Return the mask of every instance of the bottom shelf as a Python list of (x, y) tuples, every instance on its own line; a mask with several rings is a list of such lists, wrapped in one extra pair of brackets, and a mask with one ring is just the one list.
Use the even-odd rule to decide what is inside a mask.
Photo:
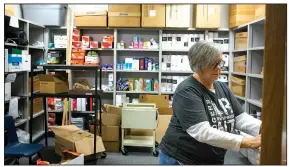
[(123, 142), (124, 146), (132, 146), (149, 147), (153, 147), (155, 145), (154, 141), (153, 136), (125, 136)]
[(45, 133), (44, 129), (43, 131), (39, 131), (34, 133), (32, 136), (32, 140), (33, 142), (45, 134)]

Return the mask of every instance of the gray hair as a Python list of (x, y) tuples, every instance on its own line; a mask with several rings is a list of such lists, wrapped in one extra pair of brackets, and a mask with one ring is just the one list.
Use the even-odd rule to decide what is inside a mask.
[(199, 72), (203, 70), (205, 68), (209, 66), (213, 66), (216, 61), (217, 57), (222, 54), (221, 53), (214, 45), (214, 43), (210, 42), (202, 41), (200, 41), (196, 43), (189, 49), (188, 56), (189, 62), (191, 69), (195, 72)]

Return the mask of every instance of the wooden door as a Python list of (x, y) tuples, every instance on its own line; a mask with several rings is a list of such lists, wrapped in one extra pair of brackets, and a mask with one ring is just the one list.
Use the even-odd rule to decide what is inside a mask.
[(270, 5), (266, 5), (265, 37), (264, 62), (263, 96), (262, 125), (262, 131), (261, 160), (261, 165), (275, 165), (286, 164), (286, 153), (287, 148), (286, 141), (286, 73), (286, 59), (287, 55), (286, 50), (287, 32), (287, 5), (275, 4)]

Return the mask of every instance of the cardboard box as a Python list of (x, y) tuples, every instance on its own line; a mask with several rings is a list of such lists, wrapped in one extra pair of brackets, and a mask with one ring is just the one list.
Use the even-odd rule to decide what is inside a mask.
[(80, 53), (78, 52), (72, 52), (71, 57), (71, 59), (82, 60), (86, 59), (85, 58), (85, 54), (86, 56), (85, 52)]
[(139, 102), (142, 103), (155, 103), (157, 108), (164, 107), (169, 107), (169, 95), (139, 95)]
[(247, 47), (247, 42), (248, 32), (238, 32), (240, 33), (236, 33), (235, 36), (235, 50), (244, 49), (248, 48)]
[(141, 11), (141, 5), (121, 4), (123, 5), (108, 5), (108, 27), (140, 27)]
[(166, 7), (166, 27), (174, 27), (189, 28), (190, 26), (190, 21), (191, 13), (190, 7), (191, 9), (191, 5), (177, 5), (167, 4)]
[(172, 116), (170, 115), (159, 115), (158, 126), (156, 130), (156, 140), (159, 144), (160, 143), (162, 139), (165, 134), (170, 122)]
[(116, 141), (112, 142), (104, 141), (104, 143), (103, 141), (106, 152), (119, 152), (120, 151), (121, 143), (120, 141)]
[(102, 140), (105, 141), (119, 141), (120, 139), (120, 126), (102, 126)]
[(68, 85), (67, 81), (64, 81), (59, 79), (55, 76), (51, 75), (40, 74), (38, 75), (40, 82), (40, 93), (49, 93), (53, 94), (60, 93), (68, 92)]
[(239, 26), (247, 23), (254, 20), (255, 16), (255, 9), (254, 5), (229, 5), (229, 27), (231, 28)]
[(259, 19), (265, 17), (266, 15), (266, 5), (264, 4), (260, 5), (255, 5), (255, 19)]
[(231, 91), (236, 95), (243, 97), (245, 97), (246, 80), (244, 77), (241, 77), (231, 76)]
[(22, 71), (22, 63), (23, 65), (22, 61), (23, 62), (22, 58), (22, 54), (8, 54), (8, 70), (9, 72), (13, 72)]
[(108, 104), (104, 104), (104, 108), (103, 109), (108, 113), (119, 115), (121, 116), (122, 111), (122, 107), (118, 107), (113, 105)]
[(102, 124), (106, 126), (120, 126), (121, 124), (121, 115), (114, 114), (110, 113), (103, 112), (102, 115)]
[(89, 36), (82, 36), (82, 48), (90, 48), (90, 41), (93, 39)]
[[(39, 112), (43, 111), (43, 100), (40, 96), (40, 98), (34, 98), (33, 101), (33, 114), (39, 113)], [(28, 105), (28, 110), (30, 114), (30, 102)]]
[(90, 44), (90, 48), (100, 48), (100, 43), (97, 41), (91, 41)]
[[(66, 150), (62, 152), (62, 155), (61, 162), (58, 163), (60, 164), (57, 164), (58, 165), (84, 165), (84, 154), (79, 153)], [(40, 159), (37, 160), (37, 165), (51, 165), (50, 164), (48, 161), (44, 161)], [(56, 165), (55, 164), (51, 164), (52, 165)]]
[(242, 56), (239, 56), (234, 58), (234, 72), (246, 73), (246, 55)]
[(147, 129), (148, 130), (144, 129), (130, 129), (130, 130), (129, 134), (133, 136), (152, 136), (153, 134), (153, 130)]
[[(40, 81), (37, 75), (35, 76), (33, 76), (33, 92), (41, 91), (40, 90)], [(31, 76), (29, 79), (28, 88), (28, 92), (31, 93)]]
[(207, 4), (204, 4), (200, 5), (193, 5), (193, 17), (194, 15), (193, 22), (193, 27), (196, 28), (220, 28), (221, 16), (221, 5), (213, 5)]
[(82, 46), (82, 42), (80, 41), (72, 41), (72, 48), (81, 48)]
[(76, 12), (74, 18), (76, 28), (77, 27), (107, 27), (107, 11), (90, 11), (88, 12)]
[(159, 115), (172, 115), (173, 114), (173, 110), (172, 107), (159, 107), (158, 109)]
[(142, 27), (165, 27), (165, 9), (166, 9), (165, 5), (158, 5), (150, 4), (144, 5), (143, 3), (142, 8)]
[(14, 11), (15, 6), (13, 5), (12, 5), (5, 4), (5, 14), (7, 15), (14, 16), (15, 10)]
[[(82, 153), (85, 155), (90, 155), (94, 153), (94, 135), (88, 132), (84, 131), (81, 130), (74, 125), (70, 125), (66, 126), (51, 127), (52, 131), (55, 133), (55, 153), (61, 156), (63, 151), (66, 150), (76, 151), (77, 152)], [(96, 141), (96, 153), (102, 152), (106, 151), (105, 150), (101, 137), (97, 136)]]

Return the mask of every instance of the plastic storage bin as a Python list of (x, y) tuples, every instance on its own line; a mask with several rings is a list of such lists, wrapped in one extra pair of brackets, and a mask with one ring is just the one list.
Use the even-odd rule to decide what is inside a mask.
[(67, 5), (38, 5), (30, 4), (28, 5), (22, 5), (24, 19), (34, 22), (38, 24), (50, 26), (65, 26), (66, 18), (66, 13)]

